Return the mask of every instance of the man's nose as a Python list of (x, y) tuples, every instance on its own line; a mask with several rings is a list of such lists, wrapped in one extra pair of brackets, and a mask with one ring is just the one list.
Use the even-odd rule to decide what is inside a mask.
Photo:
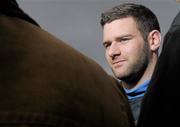
[(115, 42), (113, 43), (112, 43), (108, 51), (108, 55), (111, 57), (114, 57), (121, 54), (120, 48), (118, 44)]

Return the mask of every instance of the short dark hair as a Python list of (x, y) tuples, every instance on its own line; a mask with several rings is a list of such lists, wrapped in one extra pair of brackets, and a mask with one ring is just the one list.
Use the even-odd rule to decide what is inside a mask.
[(143, 5), (131, 3), (126, 3), (113, 7), (113, 8), (106, 11), (107, 12), (102, 13), (101, 17), (101, 21), (100, 22), (103, 27), (106, 23), (109, 23), (115, 20), (128, 17), (132, 17), (136, 22), (139, 29), (145, 41), (146, 39), (147, 41), (147, 37), (150, 32), (155, 29), (159, 31), (160, 31), (160, 28), (159, 23), (155, 14), (149, 9)]

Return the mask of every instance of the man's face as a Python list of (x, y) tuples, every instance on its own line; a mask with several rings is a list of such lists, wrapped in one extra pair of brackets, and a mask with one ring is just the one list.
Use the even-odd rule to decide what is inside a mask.
[(104, 25), (103, 32), (103, 44), (105, 48), (106, 52), (105, 54), (108, 62), (114, 74), (118, 79), (122, 80), (130, 78), (137, 74), (139, 72), (146, 68), (147, 64), (148, 64), (149, 54), (149, 47), (146, 41), (145, 43), (144, 40), (138, 28), (136, 23), (132, 17), (125, 17), (127, 18), (118, 19)]

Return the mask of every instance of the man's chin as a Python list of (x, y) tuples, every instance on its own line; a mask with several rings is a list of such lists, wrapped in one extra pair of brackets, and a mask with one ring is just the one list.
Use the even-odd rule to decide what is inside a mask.
[(118, 79), (126, 82), (130, 82), (134, 81), (134, 78), (133, 77), (129, 75), (124, 73), (116, 72), (115, 71), (113, 72), (116, 78)]
[(116, 78), (120, 79), (120, 80), (124, 78), (124, 75), (120, 74), (122, 73), (113, 72)]

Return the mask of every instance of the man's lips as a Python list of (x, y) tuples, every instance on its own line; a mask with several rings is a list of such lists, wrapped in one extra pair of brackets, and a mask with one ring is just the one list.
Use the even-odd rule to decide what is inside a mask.
[(124, 59), (122, 60), (117, 60), (112, 62), (112, 65), (115, 67), (120, 66), (127, 60)]
[(126, 61), (125, 59), (121, 60), (117, 60), (112, 62), (113, 65), (116, 64), (122, 63)]

